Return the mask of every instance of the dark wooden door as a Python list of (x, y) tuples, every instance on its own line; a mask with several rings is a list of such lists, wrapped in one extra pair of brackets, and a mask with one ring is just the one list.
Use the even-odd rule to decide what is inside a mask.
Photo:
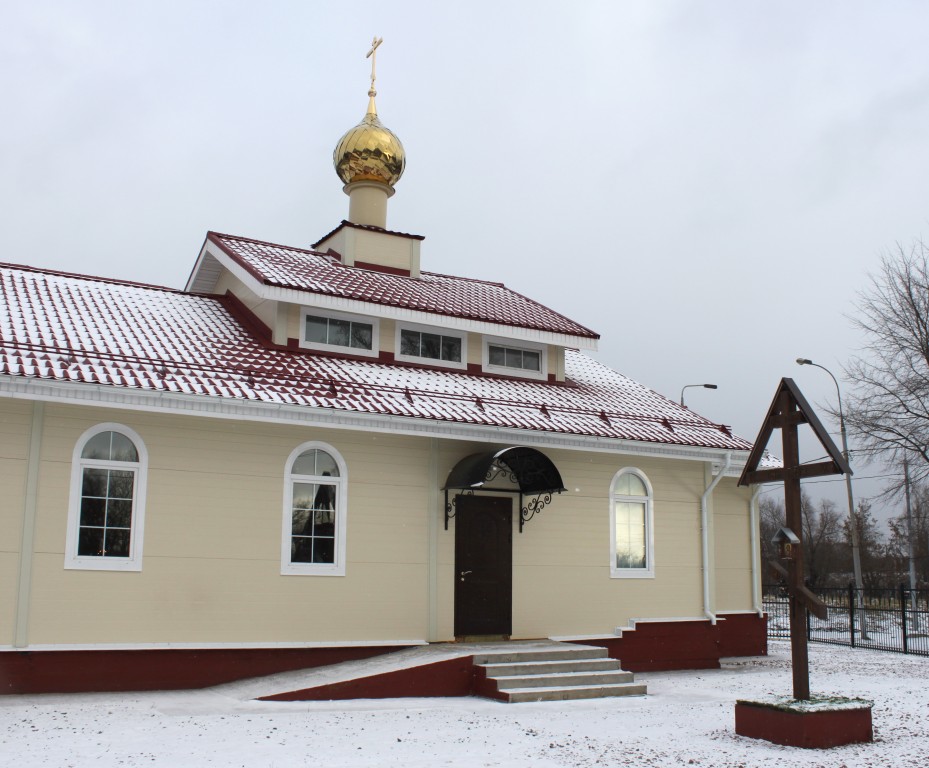
[(455, 520), (455, 633), (456, 637), (482, 635), (511, 635), (512, 617), (512, 501), (508, 498), (461, 495), (457, 497)]

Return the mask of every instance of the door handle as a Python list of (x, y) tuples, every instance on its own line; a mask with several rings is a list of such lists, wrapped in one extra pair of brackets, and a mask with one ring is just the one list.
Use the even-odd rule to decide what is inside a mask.
[(468, 574), (472, 573), (472, 571), (471, 570), (467, 570), (465, 571), (461, 571), (460, 574), (460, 580), (464, 582), (464, 577)]

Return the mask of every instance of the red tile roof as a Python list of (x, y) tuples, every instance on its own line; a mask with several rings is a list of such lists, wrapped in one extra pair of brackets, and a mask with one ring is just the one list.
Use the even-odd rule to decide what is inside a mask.
[(211, 232), (206, 237), (254, 277), (265, 285), (397, 307), (434, 314), (593, 339), (600, 338), (595, 332), (528, 298), (497, 283), (424, 272), (418, 278), (346, 266), (331, 255)]
[(247, 332), (220, 299), (146, 286), (0, 264), (0, 374), (140, 390), (197, 395), (402, 417), (553, 433), (748, 451), (750, 443), (579, 352), (567, 351), (566, 372), (571, 384), (542, 383), (340, 358), (264, 346)]

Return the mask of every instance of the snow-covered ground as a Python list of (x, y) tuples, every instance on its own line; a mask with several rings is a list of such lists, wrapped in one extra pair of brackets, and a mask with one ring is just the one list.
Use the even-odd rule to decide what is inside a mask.
[(292, 766), (404, 766), (408, 768), (452, 766), (696, 766), (758, 767), (823, 766), (830, 768), (868, 766), (929, 767), (929, 658), (817, 645), (810, 647), (812, 692), (874, 699), (875, 742), (819, 752), (778, 746), (734, 735), (735, 699), (790, 693), (789, 644), (775, 641), (768, 657), (728, 660), (722, 670), (639, 674), (649, 687), (648, 697), (508, 705), (478, 698), (368, 700), (345, 702), (255, 702), (234, 695), (235, 687), (185, 692), (24, 696), (0, 696), (0, 766), (166, 766), (283, 767)]

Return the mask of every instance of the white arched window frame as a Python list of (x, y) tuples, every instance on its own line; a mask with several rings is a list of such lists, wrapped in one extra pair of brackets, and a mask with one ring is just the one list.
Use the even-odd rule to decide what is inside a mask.
[[(70, 491), (64, 567), (70, 569), (125, 571), (142, 571), (142, 562), (148, 455), (143, 439), (131, 428), (115, 423), (101, 423), (85, 431), (76, 443), (72, 457)], [(131, 442), (136, 454), (134, 461), (108, 454), (92, 456), (92, 446), (101, 442), (100, 436), (113, 433)], [(117, 555), (107, 550), (109, 541), (119, 541)], [(98, 546), (89, 542), (101, 542)]]
[[(610, 570), (612, 578), (655, 578), (653, 490), (647, 476), (637, 468), (624, 468), (615, 475), (611, 484), (609, 508), (610, 530)], [(629, 486), (639, 485), (630, 493)]]
[[(288, 575), (345, 576), (346, 570), (347, 489), (347, 467), (340, 453), (330, 445), (322, 442), (310, 441), (299, 446), (292, 451), (286, 462), (283, 496), (282, 557), (281, 574)], [(312, 469), (314, 451), (324, 454), (332, 461), (334, 469)], [(331, 526), (331, 552), (329, 523), (324, 520), (325, 527), (316, 528), (315, 523), (320, 517), (327, 518), (330, 512), (335, 516)], [(327, 459), (317, 454), (320, 465), (324, 466)], [(321, 497), (327, 501), (323, 505), (317, 502)]]

